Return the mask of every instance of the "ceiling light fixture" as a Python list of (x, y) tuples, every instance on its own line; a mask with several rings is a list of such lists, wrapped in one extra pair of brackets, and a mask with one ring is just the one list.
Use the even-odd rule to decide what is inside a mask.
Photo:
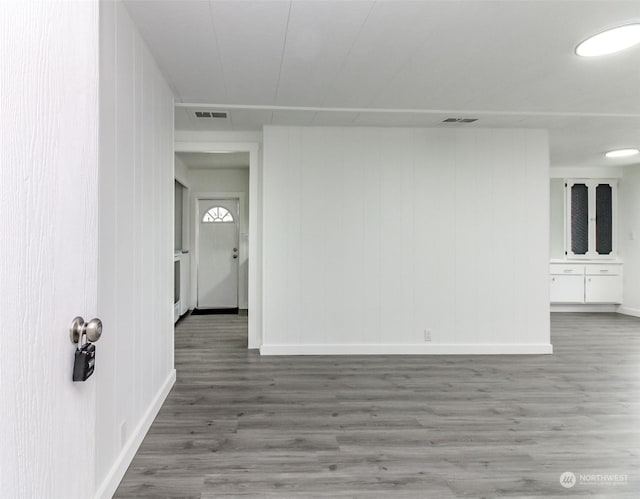
[(575, 50), (576, 54), (580, 56), (589, 57), (605, 55), (617, 52), (633, 46), (640, 43), (640, 23), (632, 23), (620, 26), (603, 31), (588, 38), (579, 44)]
[(619, 158), (631, 156), (635, 155), (639, 153), (640, 153), (640, 150), (639, 150), (635, 148), (629, 148), (627, 149), (622, 149), (610, 151), (604, 155), (608, 158)]

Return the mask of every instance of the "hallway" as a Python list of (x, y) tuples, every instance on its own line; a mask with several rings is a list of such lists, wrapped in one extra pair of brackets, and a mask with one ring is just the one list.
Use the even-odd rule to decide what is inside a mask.
[[(640, 319), (614, 314), (553, 314), (552, 323), (553, 356), (400, 356), (264, 357), (246, 349), (246, 316), (189, 316), (177, 325), (175, 336), (177, 381), (116, 493), (117, 498), (320, 497), (553, 497), (599, 495), (604, 498), (640, 496)], [(559, 476), (564, 473), (628, 475), (628, 482), (619, 484), (579, 483), (569, 490), (560, 487)]]

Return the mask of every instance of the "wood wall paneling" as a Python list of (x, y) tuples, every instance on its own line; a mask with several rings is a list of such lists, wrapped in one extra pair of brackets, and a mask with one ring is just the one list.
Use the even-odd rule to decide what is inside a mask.
[(95, 481), (99, 496), (110, 498), (154, 415), (149, 410), (156, 406), (158, 395), (164, 393), (173, 373), (173, 189), (174, 167), (173, 138), (173, 95), (121, 2), (101, 2), (100, 7), (101, 50), (100, 163), (100, 226), (98, 279), (99, 291), (98, 312), (105, 325), (105, 334), (97, 346), (96, 379), (98, 397), (96, 403), (96, 458)]
[[(316, 348), (363, 345), (363, 353), (372, 345), (458, 345), (469, 351), (469, 345), (496, 346), (496, 351), (511, 351), (513, 345), (538, 345), (549, 351), (548, 256), (548, 149), (546, 133), (535, 130), (453, 130), (360, 128), (266, 127), (264, 165), (264, 352), (274, 353), (281, 345), (291, 352), (299, 345), (309, 352)], [(528, 319), (524, 327), (512, 328), (520, 316)], [(425, 329), (432, 340), (425, 343)]]

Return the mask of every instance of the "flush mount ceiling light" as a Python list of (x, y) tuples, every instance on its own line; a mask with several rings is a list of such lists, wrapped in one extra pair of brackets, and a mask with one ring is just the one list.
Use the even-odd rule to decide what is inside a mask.
[(617, 52), (633, 46), (640, 43), (640, 23), (630, 23), (603, 31), (588, 38), (579, 44), (575, 50), (576, 54), (580, 56), (589, 57), (605, 55)]
[(629, 148), (627, 149), (622, 149), (610, 151), (604, 155), (608, 158), (619, 158), (631, 156), (638, 154), (640, 150), (639, 150), (635, 148)]

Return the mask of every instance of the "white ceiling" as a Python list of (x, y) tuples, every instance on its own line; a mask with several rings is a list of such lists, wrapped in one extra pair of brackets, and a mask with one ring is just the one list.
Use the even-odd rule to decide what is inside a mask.
[(181, 152), (176, 152), (176, 156), (180, 158), (189, 169), (226, 169), (249, 168), (249, 152), (217, 153)]
[[(450, 116), (480, 118), (466, 127), (533, 127), (550, 129), (552, 165), (556, 166), (593, 166), (634, 163), (637, 159), (604, 160), (602, 153), (613, 148), (640, 146), (640, 46), (605, 58), (578, 58), (573, 48), (586, 37), (609, 26), (640, 20), (640, 1), (538, 1), (390, 1), (319, 1), (307, 0), (279, 1), (127, 0), (126, 5), (177, 96), (176, 127), (182, 130), (255, 130), (266, 124), (397, 126), (441, 126), (442, 119)], [(192, 111), (209, 107), (229, 112), (227, 120), (196, 119)]]

